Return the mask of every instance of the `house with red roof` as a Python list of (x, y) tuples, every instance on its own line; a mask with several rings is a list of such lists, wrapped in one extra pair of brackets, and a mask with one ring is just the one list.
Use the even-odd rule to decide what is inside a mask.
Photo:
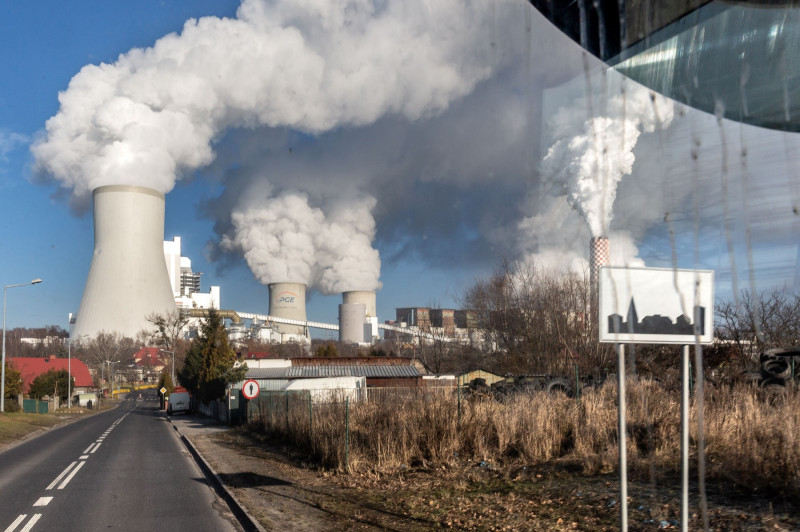
[(167, 362), (167, 357), (172, 357), (171, 353), (167, 353), (158, 348), (152, 347), (143, 347), (131, 357), (135, 366), (139, 381), (150, 382), (155, 382), (161, 372), (167, 367), (171, 365), (171, 358)]
[(140, 367), (147, 366), (151, 366), (158, 369), (160, 372), (167, 364), (165, 357), (171, 355), (168, 353), (164, 353), (161, 349), (153, 347), (143, 347), (132, 356), (132, 357), (135, 364)]
[(60, 370), (69, 371), (74, 379), (74, 394), (85, 393), (94, 388), (94, 382), (87, 366), (81, 361), (75, 358), (74, 359), (51, 357), (12, 357), (8, 359), (9, 365), (21, 373), (22, 381), (22, 393), (27, 394), (34, 379), (40, 375), (44, 374), (51, 370)]

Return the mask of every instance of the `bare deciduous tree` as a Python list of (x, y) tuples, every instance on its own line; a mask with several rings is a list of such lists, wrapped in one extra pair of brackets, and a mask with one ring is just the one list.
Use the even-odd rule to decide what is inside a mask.
[(147, 321), (154, 326), (154, 335), (158, 343), (166, 349), (172, 350), (173, 348), (177, 347), (179, 342), (184, 338), (184, 330), (188, 322), (188, 318), (178, 309), (161, 314), (153, 313), (146, 317)]
[(118, 333), (109, 333), (101, 331), (92, 339), (82, 339), (79, 349), (73, 349), (73, 355), (83, 361), (94, 373), (96, 382), (100, 384), (100, 380), (110, 381), (110, 371), (125, 369), (121, 366), (128, 361), (138, 348), (136, 342), (131, 338), (122, 336)]
[(172, 357), (168, 356), (164, 359), (171, 365), (174, 356), (175, 371), (183, 365), (188, 347), (188, 343), (185, 339), (185, 329), (189, 320), (188, 316), (185, 315), (178, 309), (161, 314), (155, 313), (151, 314), (146, 317), (147, 321), (153, 325), (152, 337), (156, 345), (165, 351), (169, 352)]
[(800, 342), (800, 294), (794, 293), (785, 288), (757, 293), (744, 289), (733, 301), (723, 301), (716, 304), (715, 311), (717, 318), (715, 335), (721, 340), (733, 344), (742, 355), (745, 366), (757, 362), (759, 353), (764, 350), (777, 347), (794, 347)]
[(577, 365), (582, 374), (600, 374), (613, 362), (612, 348), (598, 342), (597, 319), (591, 315), (589, 275), (557, 270), (547, 270), (532, 263), (512, 262), (504, 261), (498, 270), (487, 279), (480, 280), (467, 290), (461, 301), (464, 306), (475, 311), (479, 326), (486, 334), (485, 350), (505, 359), (504, 370), (519, 373), (538, 373), (571, 374)]

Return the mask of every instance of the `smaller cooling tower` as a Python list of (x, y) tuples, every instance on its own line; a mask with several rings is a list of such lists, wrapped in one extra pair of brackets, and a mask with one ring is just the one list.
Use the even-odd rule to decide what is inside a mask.
[(96, 188), (93, 192), (94, 232), (94, 250), (85, 289), (73, 333), (73, 337), (93, 336), (102, 331), (133, 337), (141, 330), (153, 327), (145, 318), (152, 313), (162, 314), (176, 309), (163, 249), (165, 205), (164, 195), (152, 189), (137, 186), (113, 185)]
[(373, 291), (348, 291), (343, 293), (343, 304), (350, 304), (361, 303), (365, 305), (365, 316), (373, 318), (377, 317), (376, 306), (376, 293)]
[[(276, 317), (306, 322), (306, 315), (305, 296), (306, 286), (301, 283), (273, 283), (268, 285), (270, 297), (269, 300), (269, 315)], [(304, 326), (300, 325), (275, 324), (275, 330), (284, 335), (297, 335), (306, 336), (306, 330)]]
[(366, 306), (362, 303), (344, 303), (339, 305), (339, 341), (346, 344), (359, 344), (364, 342), (364, 329), (366, 310)]

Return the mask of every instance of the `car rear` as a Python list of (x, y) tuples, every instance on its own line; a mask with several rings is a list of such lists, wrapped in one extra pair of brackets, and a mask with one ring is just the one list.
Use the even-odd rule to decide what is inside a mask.
[(191, 395), (186, 391), (180, 391), (176, 390), (168, 397), (167, 414), (170, 415), (181, 412), (186, 413), (190, 412), (191, 408)]

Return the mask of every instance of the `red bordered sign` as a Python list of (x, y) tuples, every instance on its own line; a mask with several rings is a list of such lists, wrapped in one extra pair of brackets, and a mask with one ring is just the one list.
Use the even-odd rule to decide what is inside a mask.
[(244, 384), (242, 388), (242, 392), (245, 398), (249, 400), (255, 399), (259, 395), (260, 389), (258, 382), (255, 380), (251, 379), (244, 382)]

